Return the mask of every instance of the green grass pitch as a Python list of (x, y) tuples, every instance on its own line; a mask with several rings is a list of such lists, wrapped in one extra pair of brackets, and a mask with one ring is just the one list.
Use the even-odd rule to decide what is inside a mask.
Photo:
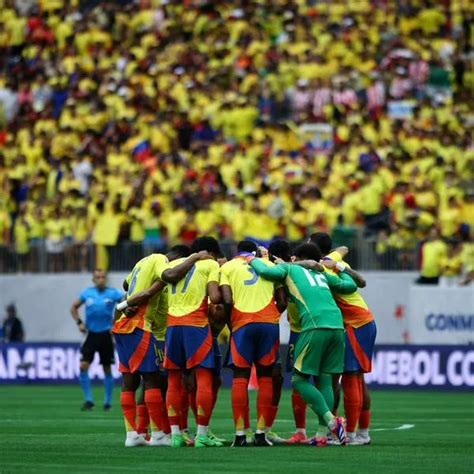
[[(474, 473), (474, 397), (467, 393), (403, 392), (373, 392), (373, 442), (371, 446), (317, 448), (306, 446), (281, 446), (266, 448), (233, 449), (229, 447), (201, 449), (185, 448), (178, 450), (150, 447), (124, 448), (124, 430), (118, 399), (119, 389), (115, 393), (115, 403), (111, 412), (104, 413), (99, 405), (93, 412), (80, 413), (81, 396), (79, 386), (1, 386), (0, 391), (0, 473), (34, 472), (39, 473), (149, 472), (172, 473), (340, 473), (384, 473), (417, 472)], [(222, 390), (212, 421), (212, 431), (231, 440), (233, 431), (229, 390)], [(289, 436), (293, 428), (290, 400), (290, 391), (283, 394), (275, 430), (281, 435)], [(308, 427), (310, 432), (316, 427), (315, 416), (309, 411)], [(96, 400), (102, 399), (102, 388), (95, 387)], [(255, 399), (252, 393), (252, 407), (254, 415)]]

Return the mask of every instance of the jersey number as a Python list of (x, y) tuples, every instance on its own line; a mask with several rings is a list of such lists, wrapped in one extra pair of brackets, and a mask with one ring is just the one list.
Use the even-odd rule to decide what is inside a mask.
[(259, 276), (252, 267), (249, 266), (248, 269), (249, 272), (252, 276), (252, 278), (247, 280), (244, 280), (244, 285), (246, 285), (247, 286), (256, 284), (259, 278)]
[(140, 267), (133, 271), (131, 280), (127, 294), (128, 294), (129, 297), (133, 292), (135, 288), (137, 280), (138, 275), (141, 269)]
[(327, 282), (323, 275), (321, 274), (316, 273), (312, 274), (305, 268), (303, 268), (303, 271), (309, 283), (312, 287), (316, 286), (329, 289)]
[[(183, 289), (182, 287), (181, 293), (186, 293), (186, 291), (189, 285), (191, 279), (194, 273), (196, 268), (194, 264), (186, 275), (184, 282)], [(177, 284), (173, 284), (172, 287), (172, 294), (176, 294), (177, 290)]]

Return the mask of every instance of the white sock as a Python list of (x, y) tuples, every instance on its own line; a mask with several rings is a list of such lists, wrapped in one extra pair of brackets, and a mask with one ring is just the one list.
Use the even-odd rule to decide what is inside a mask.
[(201, 435), (206, 436), (207, 434), (208, 427), (203, 425), (198, 425), (197, 428), (197, 435)]
[(161, 430), (157, 431), (152, 431), (151, 435), (152, 435), (153, 438), (161, 438), (166, 434)]
[(296, 433), (301, 433), (306, 436), (306, 429), (304, 428), (297, 428), (296, 431)]
[(362, 436), (367, 437), (369, 436), (369, 430), (367, 429), (359, 429), (358, 432), (358, 434)]
[(179, 426), (180, 425), (171, 425), (171, 434), (173, 435), (177, 435), (181, 434), (181, 432)]
[(134, 438), (138, 436), (138, 433), (135, 431), (127, 431), (127, 438)]
[(347, 432), (347, 437), (351, 439), (355, 439), (356, 435), (356, 433), (354, 432)]
[(245, 434), (245, 432), (243, 431), (236, 431), (236, 436), (244, 436)]
[(336, 426), (336, 419), (333, 415), (333, 418), (328, 421), (327, 420), (328, 426), (328, 428), (332, 431)]
[(256, 429), (256, 434), (264, 434), (265, 432), (264, 430)]

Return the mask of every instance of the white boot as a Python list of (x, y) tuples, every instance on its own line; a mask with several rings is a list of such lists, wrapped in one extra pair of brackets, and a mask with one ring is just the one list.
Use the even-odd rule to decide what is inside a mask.
[(170, 434), (166, 434), (161, 431), (159, 432), (152, 432), (151, 437), (148, 443), (149, 446), (171, 446), (171, 436)]
[(147, 444), (145, 437), (139, 434), (135, 431), (128, 431), (127, 434), (125, 442), (125, 447), (132, 447), (143, 446)]

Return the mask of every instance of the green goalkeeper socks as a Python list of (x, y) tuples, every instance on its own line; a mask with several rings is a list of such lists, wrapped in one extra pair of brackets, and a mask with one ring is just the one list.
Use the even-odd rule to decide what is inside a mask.
[(329, 422), (328, 417), (328, 411), (332, 418), (332, 415), (330, 409), (322, 393), (310, 382), (308, 378), (295, 374), (292, 378), (292, 385), (300, 394), (303, 399), (313, 411), (327, 423)]

